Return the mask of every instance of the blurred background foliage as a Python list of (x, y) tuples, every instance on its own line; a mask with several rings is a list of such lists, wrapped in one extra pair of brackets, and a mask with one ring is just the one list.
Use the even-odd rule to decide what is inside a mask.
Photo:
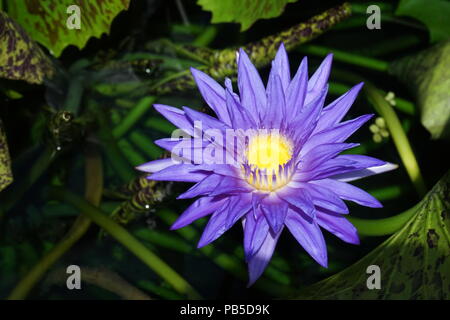
[[(321, 299), (332, 298), (388, 299), (449, 298), (450, 278), (449, 253), (449, 168), (450, 96), (450, 2), (446, 0), (355, 1), (267, 0), (170, 0), (107, 0), (77, 1), (1, 0), (0, 10), (0, 298), (81, 299), (277, 298), (290, 297)], [(357, 183), (385, 204), (383, 209), (370, 209), (351, 205), (351, 218), (362, 238), (360, 247), (348, 245), (325, 233), (330, 263), (327, 270), (316, 264), (287, 233), (282, 236), (268, 269), (253, 287), (246, 289), (247, 273), (243, 257), (241, 228), (237, 225), (223, 237), (205, 248), (195, 249), (206, 219), (177, 231), (169, 231), (169, 226), (188, 205), (189, 201), (173, 201), (189, 185), (151, 182), (140, 176), (133, 166), (166, 156), (152, 141), (170, 135), (174, 127), (156, 113), (151, 106), (156, 102), (180, 107), (184, 105), (206, 111), (206, 105), (196, 90), (188, 68), (194, 66), (222, 81), (225, 76), (235, 79), (235, 48), (244, 47), (264, 76), (268, 75), (268, 66), (281, 40), (290, 52), (291, 67), (295, 69), (304, 55), (308, 55), (311, 73), (327, 53), (334, 52), (334, 66), (331, 76), (329, 101), (342, 94), (358, 81), (366, 81), (366, 87), (347, 117), (376, 112), (378, 117), (351, 139), (362, 144), (351, 152), (366, 154), (399, 164), (399, 169)], [(365, 290), (366, 266), (377, 263), (389, 275), (378, 292)], [(80, 265), (83, 273), (83, 290), (67, 290), (65, 268), (72, 264)], [(370, 30), (366, 26), (368, 6), (374, 4), (381, 8), (381, 29)], [(66, 28), (67, 6), (80, 5), (81, 30)]]

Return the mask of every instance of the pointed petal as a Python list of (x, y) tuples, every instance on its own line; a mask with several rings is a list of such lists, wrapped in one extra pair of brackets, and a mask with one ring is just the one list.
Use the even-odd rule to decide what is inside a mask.
[(251, 193), (244, 193), (235, 196), (230, 199), (229, 209), (229, 213), (227, 217), (225, 225), (229, 228), (234, 225), (237, 221), (249, 212), (252, 208), (252, 197)]
[(177, 164), (170, 158), (166, 159), (160, 159), (156, 160), (137, 166), (136, 169), (140, 171), (151, 173), (159, 171), (167, 168)]
[(166, 181), (172, 181), (193, 182), (198, 182), (202, 180), (211, 173), (198, 172), (197, 166), (188, 164), (177, 164), (179, 165), (174, 165), (154, 173), (147, 178), (151, 180)]
[(215, 174), (210, 174), (210, 175), (204, 178), (204, 179), (193, 186), (190, 189), (183, 193), (178, 196), (177, 199), (186, 199), (196, 197), (200, 195), (205, 195), (209, 194), (213, 191), (214, 191), (217, 186), (223, 178), (223, 176)]
[(231, 120), (233, 129), (241, 129), (245, 130), (251, 128), (256, 128), (256, 123), (252, 116), (247, 109), (243, 107), (233, 95), (233, 94), (228, 88), (226, 91), (226, 103), (230, 112), (231, 116)]
[(341, 121), (348, 111), (354, 102), (358, 94), (364, 83), (360, 83), (352, 88), (347, 92), (331, 103), (326, 107), (325, 107), (314, 131), (316, 133), (327, 129), (335, 126)]
[(229, 229), (225, 225), (226, 218), (228, 214), (228, 206), (229, 202), (227, 199), (227, 203), (216, 211), (211, 217), (208, 223), (203, 232), (201, 238), (198, 243), (197, 247), (200, 248), (209, 244), (221, 236), (225, 232)]
[(358, 129), (371, 118), (373, 117), (373, 114), (367, 114), (354, 119), (349, 120), (327, 130), (325, 130), (311, 136), (302, 148), (301, 151), (301, 155), (305, 155), (307, 153), (312, 149), (319, 145), (327, 143), (336, 143), (343, 142)]
[(206, 216), (212, 213), (221, 207), (225, 204), (226, 199), (223, 199), (211, 197), (203, 197), (198, 199), (189, 206), (179, 217), (170, 228), (171, 230), (175, 230), (183, 227), (191, 223), (196, 220)]
[[(257, 215), (256, 221), (254, 217), (248, 219), (249, 223), (245, 225), (244, 234), (244, 246), (246, 261), (250, 261), (252, 257), (256, 254), (261, 247), (269, 232), (269, 225), (266, 218), (265, 218), (264, 214), (261, 213)], [(251, 214), (246, 216), (252, 216)]]
[(332, 143), (320, 145), (315, 148), (311, 150), (301, 158), (301, 168), (300, 170), (304, 171), (308, 171), (313, 170), (321, 165), (325, 162), (335, 157), (340, 153), (345, 150), (358, 146), (360, 144), (352, 143)]
[(169, 121), (177, 127), (192, 136), (193, 136), (193, 126), (191, 122), (187, 119), (185, 114), (184, 111), (180, 110), (180, 109), (165, 105), (159, 104), (154, 104), (154, 108), (160, 113)]
[(234, 178), (235, 177), (226, 176), (222, 176), (222, 177), (212, 193), (209, 195), (214, 196), (215, 196), (223, 194), (229, 194), (244, 193), (251, 192), (252, 190), (248, 184), (242, 180)]
[(265, 114), (262, 120), (268, 129), (269, 128), (280, 129), (280, 125), (284, 122), (284, 120), (286, 113), (286, 109), (285, 98), (280, 77), (276, 74), (272, 74), (269, 80), (267, 88), (267, 97), (268, 103)]
[(283, 43), (281, 43), (277, 52), (275, 58), (272, 63), (272, 68), (270, 72), (269, 80), (272, 74), (277, 75), (280, 77), (282, 88), (285, 93), (287, 89), (291, 80), (290, 77), (290, 70), (288, 56), (285, 48)]
[(379, 166), (373, 166), (366, 169), (358, 170), (342, 174), (340, 174), (330, 177), (330, 178), (344, 182), (348, 182), (356, 180), (381, 173), (387, 172), (398, 168), (397, 164), (390, 163), (386, 163), (386, 164)]
[(275, 234), (271, 232), (268, 232), (266, 237), (263, 243), (258, 251), (251, 259), (248, 263), (249, 273), (249, 280), (248, 287), (252, 285), (262, 274), (270, 261), (274, 251), (276, 244), (281, 233)]
[(329, 76), (331, 70), (331, 66), (333, 58), (333, 54), (328, 54), (314, 74), (311, 77), (308, 82), (308, 86), (307, 93), (305, 101), (305, 105), (316, 98), (327, 84)]
[(341, 199), (352, 201), (361, 205), (369, 207), (378, 208), (382, 207), (382, 204), (376, 199), (368, 193), (350, 184), (332, 179), (322, 179), (324, 180), (312, 181), (311, 183), (319, 185), (323, 187), (331, 190), (338, 195)]
[(348, 243), (354, 244), (358, 244), (360, 243), (357, 230), (345, 217), (341, 215), (323, 211), (318, 209), (317, 214), (317, 223), (323, 228), (327, 230), (342, 240)]
[(292, 188), (288, 186), (286, 186), (276, 193), (282, 199), (286, 201), (293, 206), (300, 209), (307, 215), (310, 217), (314, 217), (315, 213), (315, 209), (312, 198), (310, 194), (307, 190), (303, 188), (297, 189)]
[(280, 198), (274, 193), (263, 199), (261, 207), (265, 217), (271, 228), (276, 234), (280, 231), (284, 224), (288, 209), (288, 203)]
[(290, 84), (288, 88), (286, 97), (287, 109), (288, 113), (292, 115), (296, 115), (300, 113), (303, 108), (305, 100), (308, 82), (308, 64), (307, 59), (308, 58), (304, 57), (298, 69), (296, 74)]
[(191, 68), (191, 72), (197, 85), (199, 90), (203, 97), (205, 101), (211, 108), (216, 114), (220, 120), (229, 125), (231, 124), (229, 115), (226, 107), (225, 98), (225, 91), (223, 87), (219, 85), (216, 81), (209, 76), (203, 72), (194, 68)]
[(323, 267), (327, 267), (327, 250), (324, 238), (322, 233), (320, 229), (315, 220), (310, 219), (306, 219), (298, 213), (291, 210), (288, 213), (286, 220), (286, 225), (292, 234), (305, 250)]
[(321, 208), (329, 210), (329, 211), (341, 214), (345, 214), (350, 213), (344, 201), (339, 198), (335, 193), (328, 189), (315, 184), (310, 183), (296, 182), (292, 182), (288, 185), (293, 188), (302, 188), (307, 189), (312, 198), (312, 201), (315, 206), (317, 211), (317, 206)]
[(239, 51), (238, 66), (238, 84), (241, 100), (241, 104), (251, 112), (249, 113), (257, 115), (260, 114), (260, 111), (265, 110), (267, 103), (265, 88), (256, 68), (251, 62), (244, 50), (240, 49)]

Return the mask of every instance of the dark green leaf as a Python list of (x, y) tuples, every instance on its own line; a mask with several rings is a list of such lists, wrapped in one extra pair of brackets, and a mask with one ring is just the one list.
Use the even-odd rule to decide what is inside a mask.
[(396, 15), (403, 16), (408, 16), (416, 19), (425, 24), (429, 31), (431, 43), (447, 39), (450, 35), (450, 2), (446, 0), (401, 0), (396, 11)]
[[(296, 298), (301, 299), (448, 299), (450, 295), (450, 261), (449, 257), (450, 237), (450, 200), (448, 196), (450, 192), (450, 172), (448, 172), (423, 199), (414, 216), (404, 227), (361, 260), (343, 271), (305, 289)], [(381, 273), (381, 289), (375, 289), (369, 290), (366, 283), (369, 276), (366, 272), (369, 265), (376, 265), (380, 267)]]
[(213, 15), (212, 20), (213, 23), (231, 22), (241, 23), (241, 31), (245, 31), (255, 22), (260, 19), (267, 19), (277, 17), (282, 13), (286, 4), (295, 2), (298, 0), (223, 0), (219, 1), (215, 0), (198, 0), (198, 4), (206, 11), (211, 11)]

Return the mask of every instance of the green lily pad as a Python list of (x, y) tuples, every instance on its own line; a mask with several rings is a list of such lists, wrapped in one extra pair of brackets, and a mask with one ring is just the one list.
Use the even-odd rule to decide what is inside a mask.
[(440, 43), (426, 50), (414, 55), (403, 58), (392, 63), (389, 68), (389, 72), (399, 78), (410, 90), (416, 97), (421, 115), (421, 121), (424, 126), (432, 135), (432, 139), (446, 138), (450, 138), (450, 40)]
[(38, 44), (32, 40), (22, 28), (4, 12), (0, 11), (0, 77), (15, 80), (23, 80), (31, 83), (38, 84), (42, 83), (45, 77), (50, 77), (53, 73), (53, 68), (51, 63), (46, 55), (42, 51)]
[[(76, 0), (42, 1), (43, 0), (16, 0), (8, 2), (8, 14), (19, 23), (28, 33), (32, 38), (47, 47), (57, 58), (68, 45), (74, 45), (82, 49), (91, 37), (99, 37), (104, 33), (108, 33), (112, 21), (120, 11), (128, 9), (130, 0), (92, 0), (88, 1)], [(69, 29), (67, 25), (68, 20), (76, 12), (67, 9), (73, 5), (79, 6), (80, 29)]]
[(245, 31), (255, 22), (260, 19), (267, 19), (277, 17), (282, 13), (286, 4), (295, 2), (298, 0), (223, 0), (219, 1), (215, 0), (198, 0), (198, 3), (204, 10), (212, 12), (212, 23), (233, 22), (241, 24), (241, 31)]
[(395, 13), (397, 16), (408, 16), (416, 19), (422, 22), (427, 28), (429, 32), (431, 42), (435, 42), (447, 39), (450, 37), (450, 21), (448, 18), (450, 15), (450, 1), (446, 0), (401, 0)]
[(4, 189), (13, 181), (13, 177), (11, 169), (11, 162), (5, 133), (3, 129), (3, 124), (0, 119), (0, 192)]
[[(424, 198), (418, 207), (416, 213), (404, 227), (384, 242), (367, 256), (345, 270), (311, 286), (304, 289), (296, 298), (301, 299), (450, 299), (450, 293), (450, 171), (449, 171)], [(368, 274), (366, 269), (372, 265), (380, 266), (380, 289), (368, 289), (367, 282), (373, 271)]]

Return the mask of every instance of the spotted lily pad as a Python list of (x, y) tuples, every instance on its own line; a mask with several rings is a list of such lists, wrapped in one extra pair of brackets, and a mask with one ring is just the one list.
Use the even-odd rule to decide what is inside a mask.
[(213, 12), (212, 23), (232, 22), (241, 23), (241, 31), (245, 31), (255, 22), (260, 19), (267, 19), (277, 17), (282, 13), (286, 4), (295, 2), (298, 0), (223, 0), (219, 1), (215, 0), (198, 0), (198, 3), (204, 10)]
[[(7, 9), (10, 16), (22, 25), (32, 38), (46, 47), (57, 57), (60, 55), (64, 48), (70, 45), (74, 45), (80, 48), (84, 47), (89, 38), (94, 37), (99, 37), (104, 33), (108, 33), (112, 21), (120, 11), (128, 9), (130, 0), (92, 0), (88, 1), (76, 0), (43, 1), (41, 0), (15, 0), (9, 1)], [(80, 28), (69, 28), (67, 22), (74, 22), (73, 18), (79, 17), (80, 24)], [(79, 7), (79, 15), (78, 12), (68, 8), (75, 5)]]
[(3, 129), (3, 125), (0, 119), (0, 191), (6, 188), (13, 180), (11, 168), (11, 162), (5, 133)]
[[(425, 197), (419, 205), (415, 214), (403, 228), (393, 235), (368, 255), (353, 265), (341, 272), (311, 286), (300, 292), (298, 299), (445, 299), (450, 299), (450, 172), (448, 172)], [(368, 289), (367, 282), (369, 277), (376, 274), (372, 271), (367, 273), (368, 267), (374, 265), (380, 267), (380, 289)], [(368, 284), (372, 284), (370, 278)]]
[(50, 77), (53, 72), (53, 68), (49, 60), (42, 51), (38, 44), (32, 40), (22, 28), (5, 13), (0, 10), (0, 77), (15, 80), (23, 80), (28, 82), (37, 84), (42, 83), (45, 77)]
[(445, 138), (450, 139), (450, 40), (440, 43), (426, 50), (414, 55), (405, 57), (390, 64), (389, 72), (398, 77), (416, 96), (421, 115), (421, 121), (424, 126), (432, 135), (433, 139)]

